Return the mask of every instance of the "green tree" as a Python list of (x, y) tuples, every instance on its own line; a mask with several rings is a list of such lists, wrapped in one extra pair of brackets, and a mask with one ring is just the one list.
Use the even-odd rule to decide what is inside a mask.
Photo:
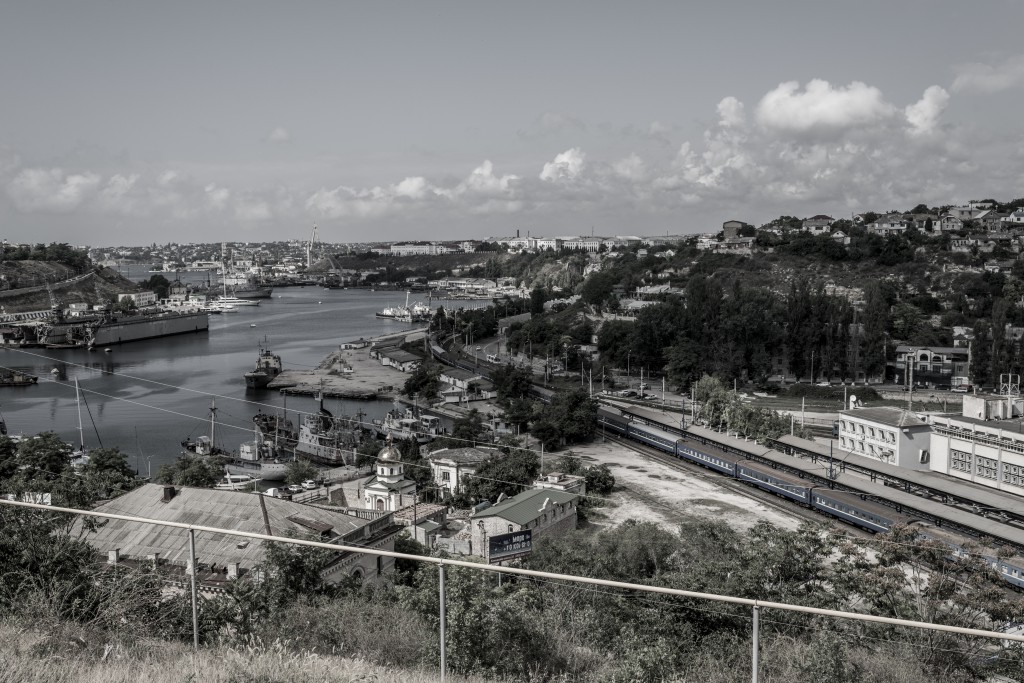
[(209, 488), (222, 478), (224, 464), (221, 458), (208, 458), (187, 453), (180, 456), (175, 463), (162, 465), (157, 475), (157, 479), (159, 483), (202, 488)]
[(307, 461), (295, 459), (287, 466), (285, 478), (285, 482), (289, 484), (300, 484), (305, 481), (310, 480), (317, 480), (320, 476), (319, 470), (313, 465)]

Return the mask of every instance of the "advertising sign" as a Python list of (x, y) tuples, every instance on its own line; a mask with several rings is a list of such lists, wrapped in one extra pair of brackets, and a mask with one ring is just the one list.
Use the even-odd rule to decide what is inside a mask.
[(532, 549), (532, 530), (527, 529), (515, 532), (493, 536), (488, 539), (488, 559), (490, 563), (494, 563), (528, 555)]

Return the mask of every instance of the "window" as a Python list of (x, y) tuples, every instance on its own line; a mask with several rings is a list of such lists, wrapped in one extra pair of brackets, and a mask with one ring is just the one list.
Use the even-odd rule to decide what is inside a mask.
[(383, 556), (376, 556), (377, 574), (379, 577), (383, 572)]
[(446, 471), (443, 471), (441, 477), (442, 481), (447, 482), (451, 481), (450, 480), (450, 472)]
[(513, 533), (514, 531), (513, 525), (509, 524), (511, 525), (508, 525), (508, 533)]
[(1003, 463), (1002, 468), (1002, 480), (1006, 483), (1016, 486), (1024, 487), (1024, 466), (1013, 465), (1007, 463)]
[(964, 451), (952, 449), (950, 451), (950, 468), (953, 470), (968, 473), (970, 473), (972, 468), (972, 455)]
[(977, 456), (976, 461), (976, 472), (977, 476), (988, 479), (997, 480), (997, 461), (993, 459), (980, 456)]

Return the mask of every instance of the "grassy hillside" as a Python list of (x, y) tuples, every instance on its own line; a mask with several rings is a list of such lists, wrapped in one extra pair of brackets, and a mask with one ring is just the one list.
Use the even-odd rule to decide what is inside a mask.
[[(43, 632), (14, 623), (0, 624), (0, 679), (6, 683), (167, 683), (197, 682), (206, 683), (346, 683), (352, 681), (401, 681), (411, 683), (433, 683), (440, 680), (438, 672), (392, 669), (342, 657), (312, 653), (297, 654), (278, 641), (267, 645), (254, 641), (245, 646), (207, 646), (197, 654), (185, 644), (145, 639), (116, 642), (92, 638), (87, 632), (75, 627), (59, 627)], [(447, 680), (467, 682), (484, 680), (449, 676)]]
[(119, 293), (139, 291), (139, 287), (113, 270), (105, 268), (89, 272), (79, 277), (68, 267), (55, 263), (32, 261), (3, 262), (1, 272), (9, 288), (0, 291), (0, 305), (9, 313), (28, 311), (45, 310), (50, 307), (50, 295), (45, 282), (51, 282), (53, 297), (63, 304), (81, 302), (93, 305), (103, 303)]

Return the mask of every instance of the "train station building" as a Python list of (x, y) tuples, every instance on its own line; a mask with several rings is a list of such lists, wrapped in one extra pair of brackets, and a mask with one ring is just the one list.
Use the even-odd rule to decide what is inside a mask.
[(931, 426), (911, 412), (893, 407), (871, 407), (840, 411), (838, 425), (838, 445), (841, 451), (878, 460), (886, 463), (913, 470), (929, 470)]
[(992, 396), (965, 396), (962, 415), (932, 415), (931, 455), (933, 471), (1018, 495), (1024, 495), (1024, 403), (1020, 397)]

